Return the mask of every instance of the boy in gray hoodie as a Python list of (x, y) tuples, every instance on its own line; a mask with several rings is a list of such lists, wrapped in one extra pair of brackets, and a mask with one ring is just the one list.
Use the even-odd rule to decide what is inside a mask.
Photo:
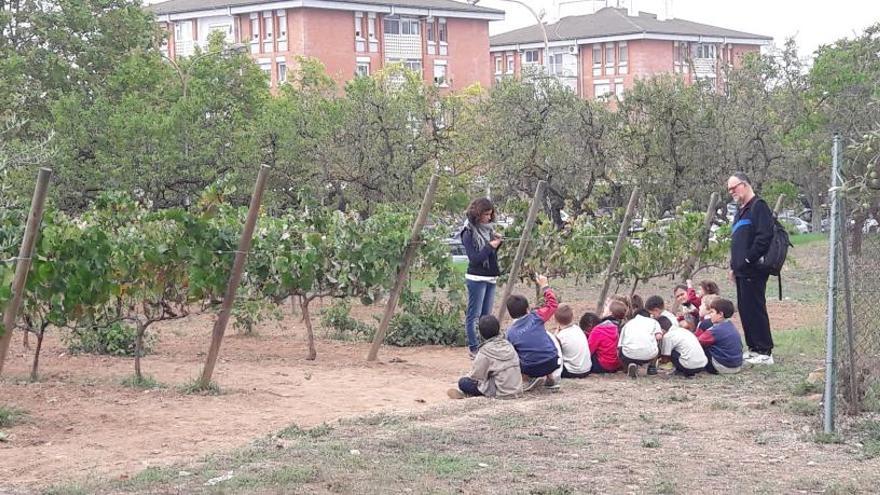
[(500, 324), (497, 318), (491, 315), (484, 315), (479, 320), (478, 325), (479, 331), (484, 340), (475, 357), (471, 373), (467, 376), (460, 378), (457, 388), (449, 389), (447, 394), (450, 398), (457, 399), (473, 396), (483, 396), (502, 399), (519, 397), (522, 393), (522, 378), (520, 370), (518, 355), (512, 344), (500, 335)]

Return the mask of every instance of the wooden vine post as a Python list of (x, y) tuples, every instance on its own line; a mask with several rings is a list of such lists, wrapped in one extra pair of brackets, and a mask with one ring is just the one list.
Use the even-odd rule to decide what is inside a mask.
[(366, 361), (376, 361), (379, 349), (386, 336), (389, 325), (404, 287), (408, 280), (409, 271), (417, 253), (420, 242), (420, 236), (434, 202), (434, 198), (439, 180), (439, 173), (435, 172), (431, 177), (428, 187), (426, 191), (417, 217), (413, 225), (409, 242), (405, 250), (398, 272), (397, 277), (389, 295), (380, 324), (375, 334)]
[(16, 263), (16, 268), (12, 284), (12, 295), (3, 313), (3, 333), (0, 337), (0, 374), (1, 374), (16, 323), (19, 310), (23, 299), (27, 277), (31, 266), (31, 261), (37, 236), (39, 231), (45, 205), (45, 201), (52, 170), (47, 168), (41, 168), (39, 171), (25, 230)]
[(247, 255), (259, 215), (260, 206), (270, 167), (266, 165), (262, 165), (258, 174), (248, 213), (235, 256), (232, 269), (222, 304), (221, 309), (212, 331), (212, 339), (203, 371), (196, 385), (203, 389), (209, 386), (219, 353), (222, 340), (229, 320), (237, 289), (240, 283)]
[(693, 273), (700, 256), (708, 243), (711, 230), (711, 226), (716, 214), (716, 209), (719, 198), (718, 194), (713, 192), (710, 197), (708, 206), (705, 214), (701, 232), (696, 242), (694, 250), (684, 264), (681, 275), (682, 280), (690, 279)]
[(638, 203), (640, 192), (639, 186), (635, 186), (631, 194), (624, 217), (622, 221), (613, 252), (607, 268), (605, 278), (598, 298), (596, 313), (601, 315), (611, 282), (618, 265), (636, 207)]
[(499, 322), (503, 321), (507, 311), (505, 303), (512, 293), (517, 280), (519, 276), (519, 272), (527, 249), (531, 231), (535, 223), (538, 211), (541, 205), (546, 187), (546, 181), (540, 180), (537, 185), (535, 193), (528, 212), (526, 222), (522, 231), (514, 261), (508, 276), (504, 289), (497, 315)]
[(775, 216), (778, 216), (780, 213), (784, 203), (786, 197), (785, 194), (780, 194), (777, 199), (773, 212)]

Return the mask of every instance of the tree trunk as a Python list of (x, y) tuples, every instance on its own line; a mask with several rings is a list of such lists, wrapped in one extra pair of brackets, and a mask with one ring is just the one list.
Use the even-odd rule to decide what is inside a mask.
[(141, 357), (143, 353), (143, 339), (148, 325), (141, 323), (138, 319), (137, 324), (137, 329), (135, 347), (135, 375), (137, 380), (140, 381), (143, 379), (141, 368)]
[(822, 213), (821, 208), (821, 200), (819, 194), (818, 189), (815, 185), (811, 185), (810, 190), (810, 195), (811, 221), (813, 232), (820, 232), (821, 230)]
[(26, 329), (23, 329), (24, 331), (22, 343), (24, 349), (29, 350), (30, 348), (29, 336), (30, 332)]
[(30, 377), (30, 382), (36, 382), (38, 378), (38, 373), (39, 359), (41, 351), (42, 344), (45, 332), (46, 325), (44, 325), (37, 334), (37, 342), (34, 355)]
[(309, 305), (311, 301), (311, 298), (305, 297), (301, 297), (300, 300), (301, 305), (300, 305), (307, 332), (308, 348), (308, 353), (307, 360), (316, 360), (316, 352), (314, 335), (309, 310)]
[(640, 281), (641, 280), (637, 277), (636, 277), (630, 293), (630, 299), (635, 294)]

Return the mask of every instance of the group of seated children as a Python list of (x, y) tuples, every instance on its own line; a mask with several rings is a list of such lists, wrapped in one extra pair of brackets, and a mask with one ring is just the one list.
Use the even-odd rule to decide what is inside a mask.
[[(743, 367), (742, 345), (738, 331), (730, 320), (735, 310), (732, 301), (719, 297), (717, 284), (710, 281), (701, 282), (699, 295), (690, 282), (675, 287), (673, 294), (680, 307), (678, 315), (667, 310), (663, 298), (655, 295), (643, 302), (639, 296), (612, 295), (606, 302), (602, 317), (590, 312), (583, 314), (576, 325), (571, 306), (559, 304), (545, 276), (537, 276), (536, 281), (543, 294), (543, 305), (530, 312), (528, 300), (520, 295), (512, 295), (504, 302), (513, 321), (503, 335), (497, 318), (491, 315), (482, 316), (478, 322), (478, 329), (484, 341), (474, 359), (470, 375), (460, 378), (457, 388), (447, 391), (451, 398), (474, 396), (513, 398), (541, 386), (558, 390), (561, 378), (585, 378), (591, 374), (612, 373), (624, 370), (632, 378), (638, 377), (640, 366), (646, 366), (648, 375), (657, 375), (657, 365), (671, 361), (675, 374), (689, 378), (703, 371), (714, 374), (737, 373)], [(556, 326), (548, 329), (546, 324), (555, 314)]]

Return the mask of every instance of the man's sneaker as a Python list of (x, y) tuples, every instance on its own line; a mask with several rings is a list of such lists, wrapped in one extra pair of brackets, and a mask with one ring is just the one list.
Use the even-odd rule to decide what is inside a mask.
[(772, 356), (773, 355), (755, 354), (752, 357), (745, 359), (746, 362), (755, 365), (774, 365), (774, 360)]
[(658, 373), (658, 371), (657, 366), (653, 365), (648, 365), (647, 370), (647, 375), (657, 375)]
[(541, 377), (531, 378), (523, 386), (523, 393), (531, 390), (538, 386), (545, 384), (546, 378), (542, 376)]
[(758, 355), (759, 354), (750, 350), (743, 353), (743, 359), (746, 360)]
[(639, 366), (634, 363), (630, 363), (627, 368), (627, 374), (630, 378), (635, 379), (637, 378), (638, 374), (638, 367)]
[(465, 394), (458, 389), (456, 388), (451, 388), (447, 390), (447, 394), (450, 399), (463, 399), (465, 398)]
[(477, 352), (479, 351), (469, 350), (469, 358), (470, 360), (474, 360), (477, 355)]

